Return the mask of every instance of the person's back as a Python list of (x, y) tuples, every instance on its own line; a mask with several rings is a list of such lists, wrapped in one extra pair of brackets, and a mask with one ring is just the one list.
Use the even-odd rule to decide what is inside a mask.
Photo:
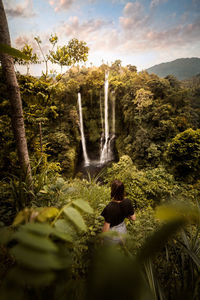
[[(104, 218), (105, 220), (102, 231), (105, 232), (111, 230), (111, 231), (115, 231), (121, 234), (122, 233), (126, 233), (126, 226), (124, 220), (126, 218), (130, 218), (128, 219), (134, 220), (136, 219), (131, 201), (130, 200), (126, 198), (124, 200), (124, 186), (122, 182), (118, 180), (114, 180), (111, 185), (111, 201), (104, 209), (101, 214)], [(118, 240), (119, 242), (119, 237)]]
[(118, 225), (124, 221), (124, 219), (134, 214), (134, 212), (131, 201), (129, 199), (125, 199), (121, 201), (114, 201), (112, 200), (104, 209), (101, 215), (102, 215), (107, 223), (110, 223), (110, 228), (112, 228), (114, 226)]

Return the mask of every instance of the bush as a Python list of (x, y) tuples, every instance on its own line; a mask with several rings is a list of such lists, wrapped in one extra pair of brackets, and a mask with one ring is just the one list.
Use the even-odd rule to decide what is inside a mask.
[(166, 154), (167, 161), (171, 169), (177, 178), (188, 181), (196, 181), (200, 176), (200, 129), (194, 130), (190, 128), (179, 134), (175, 136), (175, 137), (169, 145)]
[(174, 179), (172, 175), (166, 172), (166, 171), (163, 167), (159, 167), (154, 169), (150, 169), (146, 171), (137, 170), (129, 156), (126, 155), (121, 157), (118, 163), (114, 163), (111, 168), (108, 168), (106, 178), (107, 182), (110, 182), (116, 178), (117, 178), (123, 182), (125, 186), (125, 190), (128, 198), (132, 199), (135, 208), (142, 208), (147, 207), (150, 205), (154, 206), (162, 202), (166, 201), (173, 196), (176, 192), (178, 188)]

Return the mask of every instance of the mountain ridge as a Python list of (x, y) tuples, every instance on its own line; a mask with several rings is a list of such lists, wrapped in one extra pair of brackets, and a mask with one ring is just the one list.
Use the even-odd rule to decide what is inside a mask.
[(164, 77), (168, 75), (174, 75), (177, 79), (182, 80), (184, 80), (190, 78), (199, 74), (200, 72), (200, 58), (196, 57), (192, 57), (190, 58), (179, 58), (175, 60), (158, 64), (146, 69), (146, 70), (149, 74), (153, 73), (158, 75), (160, 77)]

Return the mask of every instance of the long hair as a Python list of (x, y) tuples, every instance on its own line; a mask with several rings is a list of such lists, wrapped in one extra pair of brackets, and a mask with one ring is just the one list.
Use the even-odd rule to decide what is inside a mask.
[(111, 199), (117, 200), (118, 201), (122, 201), (124, 198), (124, 184), (119, 180), (118, 179), (114, 180), (111, 184)]

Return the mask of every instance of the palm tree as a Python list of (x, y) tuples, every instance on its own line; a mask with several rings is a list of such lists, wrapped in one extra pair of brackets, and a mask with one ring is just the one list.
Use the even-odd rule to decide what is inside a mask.
[[(17, 149), (20, 166), (23, 172), (27, 179), (30, 189), (32, 185), (32, 179), (31, 170), (26, 138), (23, 113), (20, 91), (15, 72), (13, 58), (9, 55), (5, 53), (0, 53), (0, 59), (2, 67), (2, 71), (4, 76), (6, 80), (8, 93), (11, 107), (11, 121)], [(11, 46), (9, 30), (6, 16), (2, 0), (0, 0), (0, 40), (3, 45)]]

